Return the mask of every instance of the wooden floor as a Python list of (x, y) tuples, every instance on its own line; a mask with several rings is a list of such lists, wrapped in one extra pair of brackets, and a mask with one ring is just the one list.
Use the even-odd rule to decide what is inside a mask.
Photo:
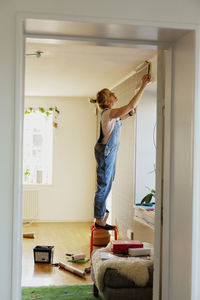
[[(72, 254), (85, 253), (89, 259), (90, 241), (90, 228), (93, 223), (37, 223), (33, 224), (23, 224), (23, 233), (34, 232), (36, 237), (32, 239), (23, 238), (22, 275), (22, 286), (46, 286), (53, 285), (57, 286), (61, 285), (65, 285), (88, 284), (92, 282), (90, 274), (86, 274), (86, 279), (80, 277), (57, 267), (45, 264), (35, 264), (33, 256), (33, 248), (38, 245), (54, 246), (54, 263), (59, 262), (63, 262), (68, 263), (65, 253), (74, 253)], [(70, 263), (70, 264), (82, 270), (90, 266), (90, 262), (82, 264)]]

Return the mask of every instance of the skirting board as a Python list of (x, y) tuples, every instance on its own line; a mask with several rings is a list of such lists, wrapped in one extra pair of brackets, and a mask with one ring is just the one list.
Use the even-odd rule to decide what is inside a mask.
[(37, 219), (39, 220), (23, 220), (24, 223), (28, 222), (37, 223), (53, 223), (70, 222), (68, 223), (72, 222), (70, 223), (80, 222), (84, 222), (93, 223), (94, 221), (94, 219), (76, 219), (68, 220), (70, 219), (59, 220), (61, 219), (57, 220), (53, 219), (54, 220), (50, 219), (41, 220)]

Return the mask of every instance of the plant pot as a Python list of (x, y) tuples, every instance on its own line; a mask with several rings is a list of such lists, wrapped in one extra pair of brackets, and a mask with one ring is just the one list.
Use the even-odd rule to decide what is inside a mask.
[(57, 122), (53, 122), (53, 127), (57, 128), (58, 127), (58, 123)]

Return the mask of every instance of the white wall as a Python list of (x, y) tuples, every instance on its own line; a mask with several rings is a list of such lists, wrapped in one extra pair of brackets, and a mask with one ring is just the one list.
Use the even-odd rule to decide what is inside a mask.
[[(125, 0), (116, 2), (115, 0), (107, 1), (103, 0), (99, 2), (92, 0), (79, 1), (69, 0), (70, 1), (60, 0), (56, 1), (52, 0), (33, 1), (19, 0), (8, 1), (2, 0), (0, 6), (0, 18), (1, 22), (0, 31), (1, 48), (0, 63), (0, 120), (1, 124), (0, 129), (0, 138), (1, 142), (0, 153), (1, 160), (0, 177), (1, 202), (0, 217), (0, 230), (1, 244), (0, 255), (1, 259), (0, 280), (1, 285), (0, 292), (0, 298), (4, 300), (11, 300), (12, 284), (16, 284), (12, 277), (12, 259), (13, 239), (16, 243), (15, 233), (19, 231), (12, 226), (13, 222), (14, 202), (14, 187), (16, 186), (15, 195), (20, 195), (21, 191), (17, 185), (13, 185), (14, 171), (13, 159), (17, 149), (14, 149), (15, 128), (14, 125), (15, 93), (15, 68), (19, 61), (19, 57), (15, 60), (16, 40), (16, 13), (43, 14), (48, 15), (49, 17), (57, 15), (74, 19), (98, 22), (99, 21), (110, 23), (125, 23), (132, 24), (137, 23), (144, 24), (153, 24), (157, 23), (174, 27), (179, 26), (182, 22), (186, 26), (192, 24), (200, 24), (199, 11), (200, 13), (200, 4), (197, 0), (169, 1)], [(182, 175), (190, 178), (190, 169), (186, 165), (183, 173), (176, 174), (185, 163), (185, 159), (181, 156), (174, 175), (179, 177), (180, 183)], [(173, 276), (173, 293), (178, 294), (183, 286), (188, 285), (185, 277), (180, 286), (176, 284), (176, 280), (179, 280), (176, 271)], [(177, 193), (173, 200), (177, 204), (181, 203), (182, 195)], [(188, 109), (192, 109), (192, 102), (188, 101), (183, 113), (186, 113)], [(177, 257), (181, 254), (175, 250), (173, 241), (170, 241), (171, 252), (173, 248)], [(176, 268), (181, 265), (174, 258), (173, 262)], [(188, 235), (192, 234), (190, 225), (187, 229)], [(174, 117), (180, 114), (178, 108), (174, 113)], [(176, 222), (174, 222), (171, 230), (176, 230)], [(174, 152), (174, 161), (180, 153)], [(20, 277), (19, 268), (14, 275)], [(184, 239), (184, 245), (191, 241)], [(16, 299), (19, 296), (15, 294), (12, 299)], [(183, 259), (185, 252), (182, 251)], [(172, 182), (176, 178), (172, 177)], [(182, 230), (182, 235), (184, 234), (184, 230)], [(16, 255), (20, 254), (20, 250)], [(181, 86), (182, 90), (185, 87)], [(175, 298), (180, 299), (181, 297)]]
[(136, 218), (138, 217), (134, 218), (134, 239), (139, 240), (143, 242), (146, 242), (151, 244), (154, 245), (154, 235), (155, 237), (154, 226), (152, 225), (147, 223), (146, 221), (142, 220), (142, 218)]
[(0, 153), (1, 162), (0, 175), (0, 188), (1, 192), (0, 199), (1, 206), (0, 213), (0, 229), (1, 245), (5, 245), (1, 249), (0, 262), (1, 260), (0, 283), (0, 299), (10, 300), (11, 284), (12, 249), (12, 228), (13, 206), (13, 193), (14, 189), (13, 182), (14, 167), (13, 163), (14, 151), (14, 96), (14, 86), (15, 60), (14, 31), (15, 21), (12, 7), (6, 3), (1, 4), (0, 15), (1, 22), (0, 31), (0, 36), (4, 46), (1, 48), (0, 63), (1, 67), (0, 76), (0, 104), (1, 102), (0, 117), (1, 122), (0, 131), (1, 142)]
[[(192, 218), (193, 196), (193, 115), (194, 93), (190, 94), (194, 89), (194, 46), (194, 34), (190, 33), (181, 39), (176, 45), (174, 51), (174, 58), (175, 62), (174, 73), (174, 81), (175, 87), (174, 96), (172, 104), (172, 142), (171, 151), (172, 155), (171, 174), (170, 216), (170, 259), (170, 289), (169, 299), (173, 300), (180, 299), (184, 300), (191, 299), (191, 272), (192, 250)], [(186, 89), (183, 88), (185, 85)]]
[[(114, 179), (112, 190), (112, 217), (114, 222), (118, 227), (120, 232), (120, 236), (123, 240), (127, 238), (127, 229), (133, 230), (133, 219), (134, 211), (133, 207), (134, 199), (134, 188), (135, 174), (134, 170), (135, 166), (135, 116), (126, 119), (122, 121), (122, 125), (120, 143), (117, 160), (115, 180)], [(133, 75), (113, 89), (113, 90), (118, 98), (117, 106), (119, 107), (124, 105), (128, 103), (135, 94), (135, 90), (137, 83), (137, 76)]]
[[(134, 230), (134, 223), (133, 225), (134, 215), (135, 191), (136, 177), (135, 179), (136, 171), (136, 163), (135, 158), (139, 160), (149, 159), (145, 157), (146, 153), (140, 153), (140, 157), (137, 157), (135, 152), (137, 148), (138, 141), (136, 137), (136, 115), (133, 116), (122, 121), (122, 127), (119, 151), (118, 152), (116, 174), (112, 190), (112, 217), (113, 221), (119, 228), (121, 238), (126, 239), (127, 237), (127, 229)], [(137, 91), (138, 86), (140, 87), (142, 77), (146, 71), (145, 69), (133, 75), (118, 85), (113, 90), (118, 98), (117, 107), (123, 106), (130, 101)], [(137, 109), (137, 113), (144, 109), (144, 104), (149, 101), (154, 103), (154, 108), (156, 103), (156, 84), (155, 82), (148, 86), (147, 86), (142, 96)], [(155, 56), (151, 59), (152, 67), (152, 81), (156, 81), (157, 56)], [(140, 131), (140, 136), (137, 138), (145, 139), (144, 133)], [(141, 165), (139, 165), (137, 169), (141, 170)], [(154, 110), (154, 112), (151, 116), (155, 115), (156, 111)], [(143, 175), (141, 179), (145, 179)], [(142, 130), (145, 130), (144, 126)], [(149, 107), (147, 107), (148, 111)], [(155, 155), (155, 148), (154, 153)]]
[[(58, 128), (53, 128), (53, 181), (51, 186), (38, 186), (39, 192), (39, 216), (38, 221), (93, 221), (93, 201), (95, 190), (95, 169), (96, 167), (94, 155), (94, 145), (96, 141), (96, 116), (94, 107), (89, 102), (87, 98), (44, 97), (25, 97), (25, 107), (46, 107), (57, 106), (60, 111), (58, 119)], [(35, 187), (25, 186), (26, 189)]]
[(18, 12), (44, 13), (50, 16), (51, 14), (60, 15), (77, 16), (77, 18), (82, 17), (85, 19), (91, 18), (96, 21), (100, 18), (103, 18), (111, 23), (111, 18), (120, 24), (123, 20), (126, 23), (130, 23), (134, 20), (140, 22), (140, 21), (147, 22), (159, 22), (163, 23), (167, 22), (172, 23), (199, 24), (199, 13), (200, 5), (198, 1), (194, 0), (189, 1), (185, 0), (177, 1), (175, 4), (173, 0), (162, 2), (158, 0), (153, 1), (143, 0), (140, 1), (136, 0), (130, 0), (118, 1), (117, 6), (115, 0), (108, 1), (104, 0), (100, 2), (89, 0), (82, 1), (78, 0), (75, 1), (71, 0), (66, 1), (64, 0), (58, 0), (55, 5), (55, 0), (28, 2), (25, 0), (16, 0), (7, 4), (7, 0), (2, 0), (1, 4), (9, 13)]

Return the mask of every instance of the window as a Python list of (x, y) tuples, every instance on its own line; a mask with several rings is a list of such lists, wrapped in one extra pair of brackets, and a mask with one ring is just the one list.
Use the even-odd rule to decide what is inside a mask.
[(24, 137), (23, 160), (23, 184), (52, 184), (52, 157), (53, 135), (53, 125), (52, 127), (53, 119), (53, 115), (51, 114), (47, 115), (39, 111), (35, 111), (25, 115), (24, 122)]
[[(157, 103), (156, 94), (156, 83), (154, 82), (145, 90), (141, 100), (137, 107), (137, 113), (136, 136), (136, 155), (135, 159), (136, 161), (135, 184), (135, 203), (139, 204), (144, 197), (152, 191), (150, 190), (155, 190), (155, 185), (156, 151), (156, 107)], [(153, 197), (151, 202), (155, 202), (155, 198)]]

